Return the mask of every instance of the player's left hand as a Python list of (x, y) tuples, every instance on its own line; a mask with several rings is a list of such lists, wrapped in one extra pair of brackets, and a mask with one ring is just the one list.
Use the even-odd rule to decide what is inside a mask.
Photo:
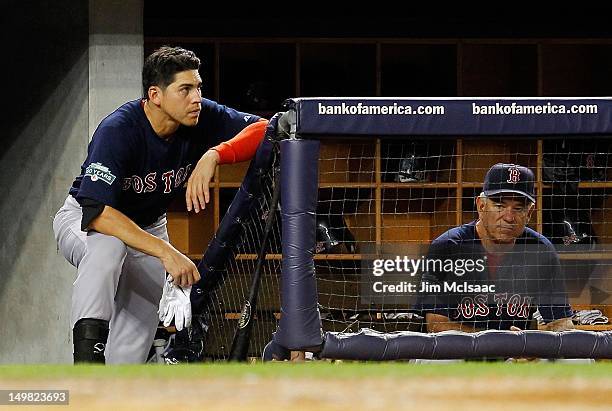
[(186, 194), (186, 205), (188, 211), (194, 210), (198, 214), (200, 210), (204, 210), (206, 205), (210, 200), (209, 185), (214, 175), (216, 167), (220, 159), (218, 152), (214, 150), (208, 150), (201, 158), (198, 162), (194, 170), (188, 180)]
[(191, 286), (183, 287), (173, 285), (170, 281), (166, 280), (164, 286), (158, 312), (160, 321), (162, 321), (165, 327), (169, 326), (174, 318), (175, 328), (179, 331), (190, 326), (192, 317), (190, 297)]

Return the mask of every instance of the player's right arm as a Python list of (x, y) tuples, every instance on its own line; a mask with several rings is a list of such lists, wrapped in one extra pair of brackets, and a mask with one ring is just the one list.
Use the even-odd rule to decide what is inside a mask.
[(193, 210), (197, 213), (205, 208), (210, 199), (209, 190), (209, 185), (214, 175), (217, 165), (228, 164), (251, 160), (264, 137), (268, 121), (251, 114), (241, 112), (207, 99), (202, 99), (202, 109), (201, 120), (206, 126), (203, 137), (212, 142), (215, 141), (219, 143), (209, 150), (200, 158), (188, 180), (186, 190), (186, 204), (188, 212)]
[(177, 250), (169, 243), (148, 233), (140, 227), (123, 213), (110, 206), (105, 205), (101, 213), (90, 222), (88, 228), (103, 234), (113, 236), (119, 239), (129, 246), (146, 254), (159, 258), (168, 273), (172, 276), (174, 284), (184, 287), (199, 281), (200, 275), (194, 263), (187, 257)]
[(141, 134), (137, 124), (110, 115), (96, 130), (88, 148), (88, 156), (82, 170), (82, 179), (75, 197), (83, 209), (82, 230), (94, 230), (100, 233), (116, 237), (129, 246), (146, 254), (158, 257), (168, 272), (179, 286), (189, 285), (199, 280), (200, 276), (196, 267), (189, 259), (167, 242), (152, 235), (143, 230), (130, 218), (117, 208), (122, 194), (122, 185), (124, 177), (131, 174), (130, 165), (137, 160), (141, 144), (139, 138)]

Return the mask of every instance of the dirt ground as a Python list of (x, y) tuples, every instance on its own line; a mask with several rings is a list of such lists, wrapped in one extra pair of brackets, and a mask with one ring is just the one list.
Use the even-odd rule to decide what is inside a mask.
[(28, 409), (39, 410), (146, 410), (266, 410), (386, 410), (514, 410), (610, 410), (612, 406), (612, 379), (601, 380), (576, 377), (563, 379), (518, 377), (443, 377), (439, 378), (427, 377), (400, 380), (396, 378), (320, 379), (295, 378), (287, 379), (263, 377), (248, 374), (236, 380), (226, 377), (215, 379), (102, 379), (59, 379), (47, 382), (22, 380), (17, 383), (2, 381), (1, 389), (70, 389), (70, 404), (54, 406), (0, 406), (0, 409), (24, 410)]

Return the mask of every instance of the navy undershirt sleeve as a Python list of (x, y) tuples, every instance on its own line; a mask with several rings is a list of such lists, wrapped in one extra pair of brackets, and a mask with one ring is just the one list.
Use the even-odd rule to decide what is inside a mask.
[(104, 209), (105, 205), (95, 200), (87, 198), (80, 198), (77, 200), (81, 206), (83, 215), (82, 214), (81, 227), (81, 231), (89, 231), (89, 226), (93, 220), (101, 214)]

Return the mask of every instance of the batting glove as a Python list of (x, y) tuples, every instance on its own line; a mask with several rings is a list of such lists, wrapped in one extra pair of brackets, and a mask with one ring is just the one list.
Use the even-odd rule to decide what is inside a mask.
[(191, 286), (185, 287), (181, 287), (173, 284), (167, 280), (164, 285), (163, 292), (160, 302), (158, 312), (160, 321), (163, 321), (164, 326), (168, 326), (174, 321), (176, 329), (180, 331), (184, 328), (190, 327), (192, 317), (190, 297)]

